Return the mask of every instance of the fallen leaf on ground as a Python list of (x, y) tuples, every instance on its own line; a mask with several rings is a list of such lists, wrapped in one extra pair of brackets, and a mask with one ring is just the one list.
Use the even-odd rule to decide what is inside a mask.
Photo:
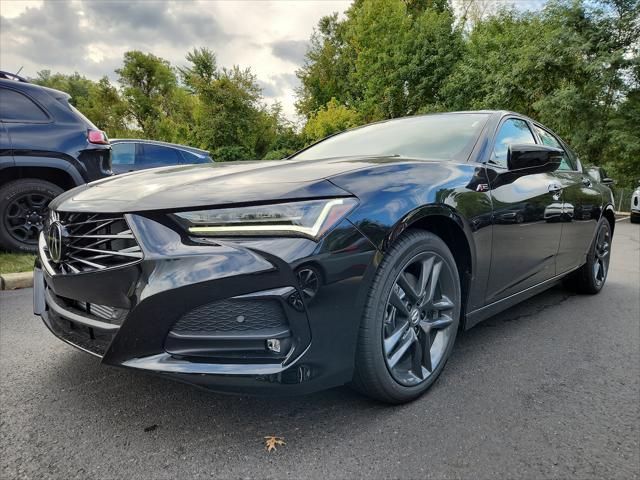
[(283, 437), (269, 436), (265, 436), (265, 445), (266, 443), (265, 449), (269, 452), (273, 451), (271, 450), (276, 450), (276, 445), (284, 445), (286, 444)]

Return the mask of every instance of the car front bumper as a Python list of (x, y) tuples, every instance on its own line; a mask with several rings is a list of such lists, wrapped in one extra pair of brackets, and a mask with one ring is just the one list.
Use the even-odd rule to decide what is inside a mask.
[[(144, 259), (132, 265), (76, 274), (55, 274), (41, 248), (34, 274), (34, 309), (54, 335), (66, 342), (100, 358), (103, 364), (136, 369), (222, 392), (260, 394), (307, 393), (346, 383), (352, 378), (357, 332), (365, 298), (379, 259), (375, 247), (346, 219), (319, 242), (301, 238), (275, 238), (232, 240), (216, 240), (186, 237), (172, 226), (147, 216), (128, 214), (126, 218), (144, 254)], [(238, 308), (251, 305), (246, 318), (260, 322), (267, 303), (278, 311), (286, 328), (228, 331), (207, 331), (184, 335), (175, 328), (196, 311), (205, 322), (217, 315), (216, 307), (230, 301)], [(310, 298), (300, 289), (297, 275), (303, 269), (311, 269), (320, 279), (316, 293)], [(272, 338), (278, 339), (283, 349), (279, 352), (269, 349), (266, 341)]]

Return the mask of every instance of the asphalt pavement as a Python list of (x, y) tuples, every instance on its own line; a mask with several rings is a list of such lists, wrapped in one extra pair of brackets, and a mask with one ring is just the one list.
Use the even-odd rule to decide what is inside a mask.
[[(122, 479), (207, 478), (604, 478), (639, 478), (640, 470), (640, 227), (624, 220), (617, 223), (610, 272), (605, 289), (597, 296), (574, 295), (558, 286), (496, 316), (460, 336), (448, 366), (430, 391), (418, 401), (399, 407), (382, 406), (343, 387), (303, 397), (259, 398), (219, 395), (147, 375), (100, 365), (98, 360), (55, 339), (32, 313), (30, 290), (0, 292), (0, 478)], [(283, 436), (286, 443), (270, 454), (263, 449), (265, 435)]]

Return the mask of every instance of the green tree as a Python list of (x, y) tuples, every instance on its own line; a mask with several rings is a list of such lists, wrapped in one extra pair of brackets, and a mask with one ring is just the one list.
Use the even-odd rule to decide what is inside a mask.
[(129, 51), (124, 54), (123, 67), (116, 70), (124, 97), (128, 104), (130, 113), (137, 123), (146, 137), (154, 139), (161, 139), (159, 133), (166, 133), (166, 127), (161, 127), (163, 123), (180, 109), (177, 103), (183, 96), (175, 94), (178, 88), (176, 75), (169, 62), (151, 54), (138, 51)]
[(325, 137), (359, 125), (361, 122), (358, 112), (341, 104), (333, 97), (326, 106), (322, 107), (310, 117), (303, 130), (303, 136), (307, 143), (312, 143)]
[(462, 38), (461, 31), (455, 27), (455, 18), (446, 1), (436, 0), (358, 0), (348, 9), (344, 20), (339, 20), (336, 14), (321, 19), (312, 37), (305, 64), (297, 73), (301, 83), (298, 93), (297, 109), (308, 118), (334, 98), (341, 104), (356, 109), (365, 121), (396, 117), (436, 109), (439, 102), (438, 94), (441, 86), (455, 64), (461, 47)]

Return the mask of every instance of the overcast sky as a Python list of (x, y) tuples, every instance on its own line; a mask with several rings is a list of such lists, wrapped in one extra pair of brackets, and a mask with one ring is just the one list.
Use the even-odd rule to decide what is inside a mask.
[[(238, 65), (251, 68), (258, 78), (267, 102), (281, 101), (288, 118), (294, 118), (294, 89), (297, 84), (295, 70), (301, 66), (309, 38), (320, 17), (336, 11), (342, 13), (350, 4), (349, 0), (256, 1), (228, 0), (220, 2), (208, 0), (188, 1), (161, 1), (33, 0), (0, 0), (0, 70), (15, 72), (22, 66), (22, 76), (33, 76), (42, 69), (66, 73), (78, 72), (94, 80), (106, 74), (115, 82), (114, 69), (120, 67), (124, 51), (138, 49), (168, 59), (175, 66), (185, 65), (185, 53), (195, 46), (205, 46), (215, 51), (221, 66)], [(501, 0), (514, 2), (523, 8), (527, 4), (538, 4), (543, 0)]]

